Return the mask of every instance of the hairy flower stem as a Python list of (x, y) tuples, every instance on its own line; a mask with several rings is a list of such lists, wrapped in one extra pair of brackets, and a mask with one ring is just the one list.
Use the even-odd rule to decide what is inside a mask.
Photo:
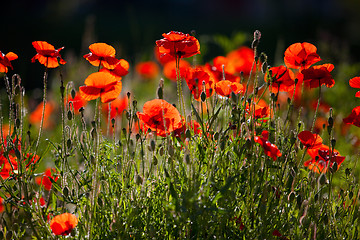
[(92, 209), (90, 219), (90, 227), (89, 229), (90, 233), (90, 237), (92, 234), (92, 230), (91, 232), (92, 227), (96, 224), (94, 221), (94, 216), (96, 212), (96, 201), (99, 188), (99, 173), (98, 175), (99, 169), (99, 164), (100, 140), (100, 123), (101, 125), (100, 116), (100, 110), (101, 104), (100, 99), (99, 97), (96, 101), (95, 118), (95, 129), (96, 135), (94, 141), (95, 139), (94, 155), (95, 153), (93, 181), (92, 187), (93, 186), (92, 192), (91, 205)]
[[(43, 81), (44, 86), (43, 97), (43, 106), (41, 120), (39, 130), (38, 138), (36, 142), (35, 148), (35, 152), (34, 155), (35, 157), (38, 148), (42, 132), (43, 125), (44, 121), (45, 110), (46, 106), (47, 88), (48, 69), (49, 68), (46, 67), (44, 72)], [(47, 64), (45, 65), (47, 66)]]
[(321, 99), (321, 90), (320, 79), (319, 81), (319, 95), (316, 109), (314, 115), (313, 121), (312, 123), (311, 132), (313, 132), (313, 131), (317, 117), (317, 115)]
[(176, 61), (175, 59), (176, 65), (176, 72), (177, 84), (178, 98), (180, 114), (185, 117), (185, 121), (186, 121), (185, 108), (184, 97), (183, 99), (182, 85), (180, 73), (180, 57), (176, 57)]
[[(62, 150), (61, 155), (62, 153), (62, 159), (61, 170), (62, 174), (64, 174), (67, 161), (66, 139), (65, 134), (65, 99), (64, 94), (65, 90), (62, 72), (60, 67), (60, 82), (61, 104), (60, 103), (61, 109), (61, 114), (62, 132)], [(62, 186), (65, 186), (65, 179), (62, 175)]]

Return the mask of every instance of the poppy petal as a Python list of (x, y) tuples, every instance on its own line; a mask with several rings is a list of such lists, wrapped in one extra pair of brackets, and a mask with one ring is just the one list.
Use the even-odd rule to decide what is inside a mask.
[(84, 100), (89, 101), (96, 99), (101, 96), (100, 95), (101, 89), (99, 88), (94, 87), (90, 86), (81, 86), (80, 85), (79, 90), (80, 95)]
[(85, 80), (85, 85), (94, 87), (99, 88), (103, 88), (109, 85), (115, 84), (117, 81), (115, 77), (107, 72), (97, 72), (89, 75)]
[(349, 80), (349, 85), (353, 88), (360, 88), (360, 77), (355, 77)]
[(117, 84), (109, 86), (110, 87), (105, 88), (103, 92), (99, 95), (101, 95), (101, 102), (106, 103), (107, 103), (116, 99), (119, 95), (121, 93), (122, 85), (121, 81), (118, 81)]

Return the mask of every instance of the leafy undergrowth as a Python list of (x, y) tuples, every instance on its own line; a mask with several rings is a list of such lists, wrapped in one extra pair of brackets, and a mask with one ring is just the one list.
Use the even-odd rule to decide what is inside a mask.
[[(104, 43), (91, 44), (90, 52), (71, 69), (56, 48), (46, 42), (36, 41), (33, 45), (37, 53), (33, 59), (45, 66), (43, 81), (43, 101), (35, 108), (33, 98), (26, 95), (19, 74), (8, 75), (13, 69), (12, 62), (18, 58), (15, 53), (1, 54), (0, 65), (6, 91), (1, 99), (1, 138), (0, 237), (6, 239), (61, 239), (66, 237), (78, 239), (359, 239), (359, 170), (357, 166), (359, 139), (359, 109), (355, 106), (355, 93), (349, 86), (360, 89), (360, 78), (353, 75), (346, 79), (352, 66), (343, 66), (338, 70), (321, 58), (315, 46), (309, 43), (294, 43), (285, 50), (283, 63), (271, 68), (267, 55), (259, 50), (261, 34), (255, 30), (251, 48), (243, 46), (233, 50), (228, 48), (246, 39), (242, 34), (235, 35), (233, 42), (226, 37), (214, 36), (212, 40), (228, 52), (200, 66), (200, 43), (194, 36), (177, 32), (169, 32), (156, 42), (157, 61), (138, 62), (134, 69), (126, 60), (115, 58), (115, 48)], [(89, 74), (79, 80), (76, 67)], [(124, 88), (131, 89), (125, 94)]]

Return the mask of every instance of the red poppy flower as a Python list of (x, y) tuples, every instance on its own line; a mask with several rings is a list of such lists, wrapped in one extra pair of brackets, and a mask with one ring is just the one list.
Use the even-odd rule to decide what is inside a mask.
[(116, 51), (113, 47), (105, 43), (94, 43), (89, 46), (90, 53), (84, 55), (84, 58), (90, 62), (93, 66), (95, 66), (99, 67), (99, 65), (103, 66), (105, 68), (110, 69), (114, 69), (118, 63), (120, 61), (119, 60), (115, 58)]
[(82, 98), (88, 101), (96, 99), (100, 97), (101, 98), (101, 102), (106, 103), (112, 101), (117, 98), (121, 91), (122, 85), (121, 81), (119, 81), (112, 75), (106, 72), (96, 72), (88, 76), (85, 80), (85, 85), (87, 86), (82, 86), (79, 88), (80, 94)]
[(63, 64), (67, 63), (61, 58), (60, 51), (65, 48), (64, 47), (57, 49), (54, 48), (54, 46), (44, 41), (36, 41), (32, 42), (33, 47), (35, 48), (37, 53), (31, 60), (32, 62), (36, 62), (34, 61), (37, 60), (46, 67), (49, 68), (55, 68), (59, 66), (59, 63), (63, 65)]
[(285, 65), (289, 68), (299, 69), (304, 69), (321, 60), (321, 59), (317, 53), (316, 54), (317, 49), (314, 45), (306, 42), (302, 43), (296, 43), (291, 45), (286, 49), (284, 59)]
[(254, 141), (262, 146), (265, 154), (270, 157), (275, 161), (277, 158), (283, 155), (281, 153), (277, 146), (273, 144), (268, 141), (268, 131), (264, 130), (261, 137), (257, 136), (254, 137)]
[[(45, 108), (43, 124), (43, 128), (49, 128), (53, 126), (54, 124), (51, 120), (51, 114), (54, 112), (55, 108), (55, 104), (51, 101), (50, 101), (46, 103)], [(30, 114), (29, 121), (32, 125), (40, 125), (41, 120), (42, 116), (43, 106), (43, 102), (41, 102), (41, 103), (37, 105), (36, 109)]]
[(129, 64), (126, 60), (122, 59), (121, 58), (117, 64), (116, 64), (114, 69), (108, 69), (106, 68), (100, 69), (100, 72), (106, 72), (111, 74), (112, 75), (119, 81), (121, 80), (123, 76), (127, 75), (129, 72)]
[[(0, 153), (0, 176), (4, 179), (5, 179), (9, 178), (11, 174), (16, 173), (18, 169), (18, 160), (15, 154), (15, 150), (10, 147), (10, 151), (5, 151), (1, 146)], [(39, 157), (30, 153), (27, 153), (22, 155), (22, 160), (25, 164), (27, 170), (31, 165), (32, 164), (36, 163), (39, 159)], [(12, 142), (14, 143), (10, 145), (12, 146), (17, 145), (18, 150), (21, 151), (21, 140), (17, 140), (15, 139)], [(2, 146), (4, 145), (6, 149), (7, 148), (9, 147), (7, 142), (6, 137), (4, 137), (5, 139)]]
[(157, 64), (155, 62), (151, 61), (146, 61), (148, 62), (142, 62), (136, 65), (135, 68), (135, 69), (140, 76), (144, 79), (153, 79), (158, 76), (159, 72), (159, 68)]
[[(349, 80), (349, 85), (353, 88), (360, 88), (360, 77), (355, 77)], [(358, 91), (355, 96), (356, 97), (360, 97), (360, 91)]]
[(54, 181), (56, 182), (58, 180), (58, 176), (55, 177), (56, 173), (56, 170), (54, 169), (49, 168), (44, 172), (44, 176), (40, 177), (37, 177), (35, 180), (38, 185), (43, 185), (46, 190), (49, 191), (51, 190), (52, 184), (52, 180), (51, 182), (50, 178)]
[(235, 69), (235, 73), (239, 73), (242, 72), (246, 77), (250, 74), (254, 60), (254, 53), (252, 49), (244, 46), (236, 50), (229, 52), (226, 56), (229, 65), (232, 65)]
[(13, 66), (12, 66), (10, 61), (17, 59), (18, 57), (15, 53), (11, 52), (7, 53), (6, 55), (4, 54), (0, 51), (0, 72), (5, 73), (7, 73), (9, 68), (13, 69)]
[(179, 138), (185, 139), (185, 133), (187, 129), (191, 129), (194, 133), (196, 135), (200, 135), (201, 133), (201, 128), (200, 124), (196, 121), (195, 120), (191, 120), (191, 122), (187, 122), (187, 125), (184, 118), (181, 125), (179, 128), (175, 129), (174, 134), (177, 137), (181, 137)]
[[(218, 82), (222, 80), (224, 80), (224, 76), (222, 68), (222, 65), (215, 65), (213, 66), (207, 63), (204, 68), (212, 73), (214, 77), (216, 82)], [(226, 72), (226, 69), (225, 71), (225, 79), (231, 82), (239, 82), (240, 84), (240, 77), (235, 75), (231, 73)]]
[[(177, 61), (173, 60), (168, 62), (164, 65), (163, 72), (164, 76), (169, 79), (176, 82), (177, 81), (176, 66), (176, 62)], [(188, 68), (191, 66), (188, 62), (184, 60), (180, 60), (179, 62), (179, 66), (180, 78), (184, 76), (187, 69)]]
[[(271, 90), (273, 93), (282, 92), (289, 92), (293, 90), (295, 85), (295, 81), (294, 80), (295, 78), (293, 73), (291, 70), (284, 66), (280, 66), (278, 67), (273, 67), (269, 69), (270, 70), (272, 79), (271, 80), (271, 86), (272, 86)], [(264, 78), (266, 82), (270, 80), (267, 74), (266, 73)]]
[[(117, 97), (116, 99), (111, 102), (111, 108), (110, 117), (111, 119), (116, 117), (117, 116), (122, 116), (124, 110), (128, 108), (128, 98), (126, 95), (122, 97)], [(102, 110), (106, 117), (108, 116), (109, 108), (109, 104), (103, 104)]]
[(197, 54), (200, 54), (200, 45), (198, 41), (195, 37), (188, 35), (190, 34), (185, 34), (181, 32), (171, 31), (172, 32), (161, 34), (164, 38), (156, 41), (156, 45), (160, 48), (159, 49), (160, 56), (169, 55), (173, 57), (174, 58), (185, 58), (190, 57)]
[(155, 57), (160, 64), (163, 65), (167, 63), (168, 62), (175, 60), (174, 57), (173, 57), (168, 54), (162, 55), (163, 54), (159, 52), (159, 47), (155, 45), (154, 49), (154, 53)]
[(213, 66), (218, 69), (221, 73), (224, 65), (224, 69), (225, 73), (234, 74), (236, 73), (236, 69), (234, 64), (227, 58), (223, 56), (218, 56), (213, 59)]
[(79, 113), (79, 109), (82, 107), (85, 107), (87, 103), (87, 101), (81, 97), (81, 95), (77, 92), (74, 98), (73, 99), (71, 95), (69, 95), (67, 99), (68, 105), (71, 101), (71, 105), (74, 109), (74, 114)]
[(310, 155), (311, 159), (305, 162), (304, 161), (304, 166), (309, 168), (311, 170), (318, 173), (326, 172), (328, 169), (328, 167), (332, 167), (335, 162), (337, 163), (338, 167), (339, 168), (342, 163), (345, 159), (345, 157), (340, 155), (340, 154), (337, 150), (333, 149), (332, 153), (328, 146), (324, 145), (321, 145), (320, 148), (314, 149), (310, 149), (306, 152)]
[(200, 101), (200, 97), (202, 92), (206, 92), (206, 98), (208, 98), (212, 96), (215, 92), (215, 79), (212, 73), (203, 68), (199, 67), (194, 69), (192, 68), (188, 68), (186, 72), (184, 77), (189, 88), (194, 97), (195, 100)]
[(309, 87), (310, 88), (314, 88), (318, 87), (322, 85), (326, 85), (329, 88), (333, 87), (335, 83), (335, 82), (330, 72), (334, 69), (334, 65), (332, 64), (324, 64), (322, 65), (314, 66), (307, 69), (302, 70), (301, 72), (303, 75), (303, 79), (305, 86)]
[(242, 93), (245, 91), (245, 87), (241, 84), (237, 82), (232, 82), (228, 80), (224, 80), (217, 82), (215, 85), (215, 89), (216, 93), (222, 96), (226, 97), (230, 97), (231, 92), (233, 92), (236, 94)]
[(145, 130), (149, 128), (153, 131), (158, 135), (164, 137), (180, 127), (182, 123), (182, 119), (177, 109), (172, 105), (164, 100), (160, 99), (155, 99), (145, 103), (143, 107), (143, 113), (138, 112), (137, 115), (143, 125)]
[(322, 145), (322, 139), (318, 134), (314, 134), (309, 131), (303, 131), (299, 133), (298, 136), (299, 139), (304, 146), (309, 149), (316, 149), (321, 147)]
[[(267, 103), (262, 99), (256, 104), (252, 105), (251, 104), (251, 108), (247, 103), (245, 111), (249, 114), (253, 111), (255, 111), (252, 113), (255, 120), (262, 119), (262, 121), (267, 121), (267, 119), (265, 119), (270, 117), (270, 109)], [(254, 101), (257, 102), (256, 98)]]
[(64, 213), (59, 215), (58, 215), (53, 218), (50, 223), (50, 227), (52, 231), (55, 235), (62, 235), (64, 236), (70, 234), (71, 231), (77, 226), (78, 222), (78, 220), (76, 216), (72, 214), (68, 213)]
[(355, 126), (360, 127), (360, 106), (358, 106), (354, 108), (349, 116), (343, 119), (343, 122), (347, 124), (351, 124)]

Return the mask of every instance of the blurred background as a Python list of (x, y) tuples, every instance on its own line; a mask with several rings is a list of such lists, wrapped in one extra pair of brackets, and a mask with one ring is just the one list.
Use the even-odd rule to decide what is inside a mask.
[(189, 33), (195, 29), (197, 37), (202, 36), (200, 44), (207, 43), (203, 58), (207, 62), (217, 55), (224, 55), (224, 51), (211, 41), (211, 36), (218, 35), (225, 36), (230, 39), (238, 33), (244, 33), (246, 37), (245, 44), (250, 46), (253, 32), (257, 29), (261, 31), (262, 35), (260, 50), (268, 53), (270, 65), (275, 65), (277, 60), (281, 61), (285, 48), (295, 42), (302, 42), (307, 41), (315, 44), (318, 48), (323, 59), (330, 58), (335, 65), (337, 61), (344, 61), (355, 62), (360, 61), (360, 0), (275, 0), (271, 1), (263, 0), (197, 0), (160, 0), (156, 1), (136, 0), (55, 0), (51, 1), (43, 0), (19, 0), (2, 2), (2, 11), (0, 50), (5, 53), (12, 51), (19, 55), (19, 59), (12, 62), (16, 71), (21, 74), (26, 88), (33, 87), (38, 83), (41, 87), (42, 66), (31, 64), (30, 60), (36, 53), (30, 42), (37, 40), (47, 41), (57, 48), (65, 46), (62, 55), (68, 62), (80, 58), (89, 51), (88, 46), (95, 42), (105, 42), (112, 45), (117, 49), (117, 58), (125, 58), (131, 63), (141, 60), (146, 60), (150, 58), (156, 40), (162, 38), (161, 34), (173, 30)]

